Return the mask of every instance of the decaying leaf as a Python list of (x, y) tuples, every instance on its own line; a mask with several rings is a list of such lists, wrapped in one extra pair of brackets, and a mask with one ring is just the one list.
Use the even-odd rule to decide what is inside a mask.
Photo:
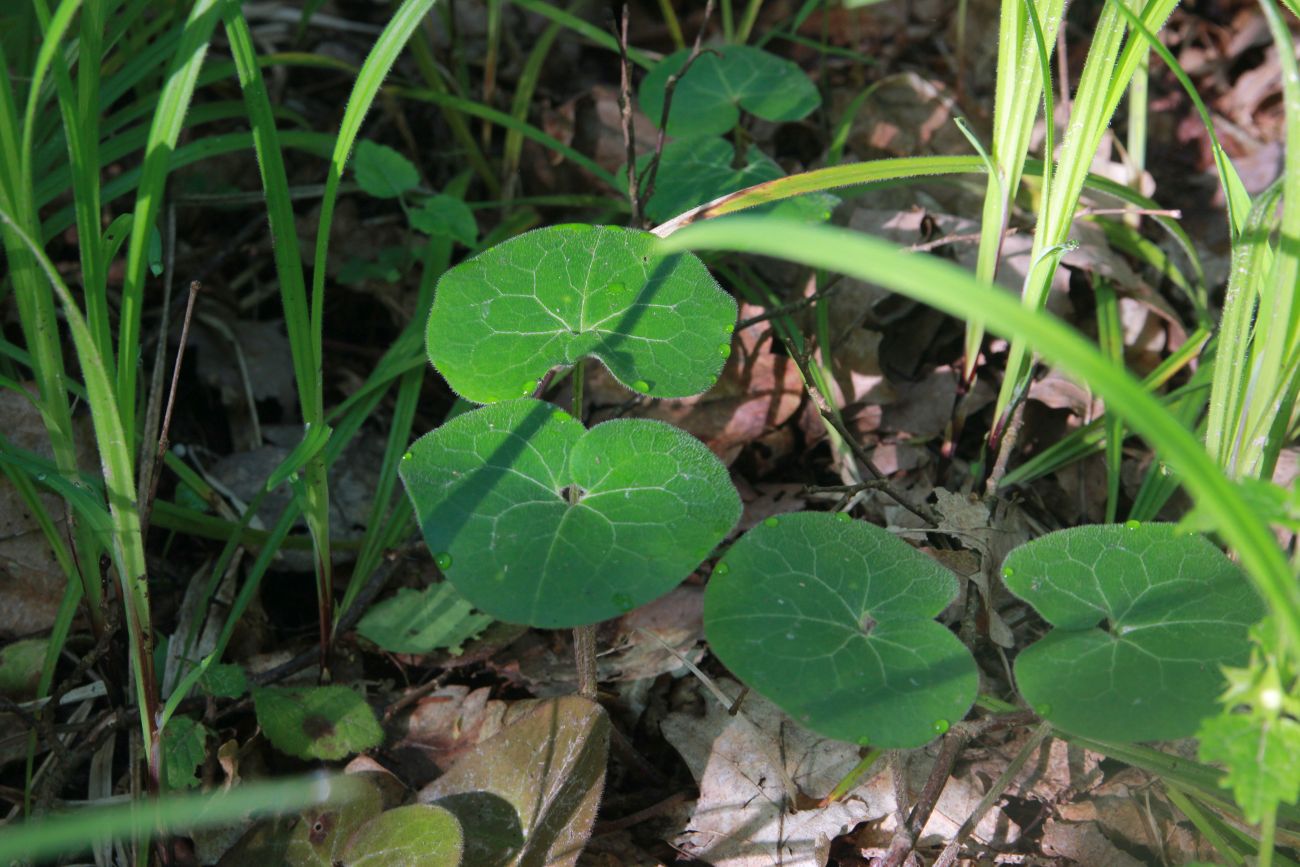
[(506, 859), (496, 862), (503, 865), (545, 865), (555, 867), (574, 865), (593, 825), (603, 785), (610, 724), (601, 707), (585, 699), (572, 696), (545, 702), (458, 761), (446, 774), (423, 789), (418, 796), (419, 803), (443, 805), (457, 814), (466, 827), (467, 842), (483, 838), (475, 823), (482, 821), (482, 827), (502, 829), (502, 809), (492, 795), (514, 808), (522, 842)]

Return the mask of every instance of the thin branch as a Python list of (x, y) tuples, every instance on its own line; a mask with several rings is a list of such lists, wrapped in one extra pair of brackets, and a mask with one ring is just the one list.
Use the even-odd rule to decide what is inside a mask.
[(629, 9), (626, 2), (622, 6), (621, 25), (616, 24), (615, 33), (620, 55), (620, 78), (619, 103), (621, 127), (626, 153), (628, 195), (631, 213), (629, 226), (640, 229), (643, 225), (644, 217), (640, 198), (636, 162), (636, 149), (635, 132), (632, 118), (631, 65), (628, 52)]
[(143, 505), (141, 524), (141, 537), (147, 536), (153, 504), (156, 498), (164, 459), (169, 447), (170, 430), (179, 384), (179, 378), (186, 348), (196, 300), (201, 287), (199, 281), (191, 281), (176, 358), (173, 369), (169, 392), (156, 451), (151, 469), (148, 493)]
[(653, 197), (655, 179), (657, 174), (666, 140), (666, 131), (670, 115), (673, 96), (678, 82), (687, 72), (701, 53), (702, 39), (711, 17), (714, 4), (712, 0), (707, 0), (701, 25), (698, 31), (690, 54), (678, 72), (670, 76), (665, 83), (664, 99), (654, 153), (647, 167), (645, 189), (642, 201), (648, 201)]

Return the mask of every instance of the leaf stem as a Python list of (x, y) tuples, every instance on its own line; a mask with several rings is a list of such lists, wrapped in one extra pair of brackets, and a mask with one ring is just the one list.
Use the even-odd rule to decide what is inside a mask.
[[(596, 624), (589, 624), (573, 628), (574, 653), (579, 695), (594, 701), (597, 695), (596, 638)], [(583, 389), (585, 377), (585, 360), (579, 360), (572, 370), (572, 414), (580, 423), (583, 419)], [(569, 504), (576, 504), (579, 495), (575, 485), (569, 485)]]

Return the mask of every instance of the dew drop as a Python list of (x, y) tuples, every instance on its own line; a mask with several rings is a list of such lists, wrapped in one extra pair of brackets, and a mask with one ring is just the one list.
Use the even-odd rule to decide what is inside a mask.
[(625, 612), (629, 611), (634, 607), (631, 597), (625, 593), (618, 593), (611, 596), (611, 601), (620, 611)]
[(935, 733), (939, 735), (942, 735), (948, 732), (950, 728), (950, 723), (945, 719), (938, 719), (932, 724), (932, 728)]
[(842, 523), (849, 523), (852, 519), (850, 514), (846, 512), (837, 512), (835, 516), (835, 521)]
[(870, 738), (866, 736), (862, 736), (857, 740), (857, 744), (861, 747), (869, 747), (871, 742), (870, 743)]
[(1041, 717), (1048, 717), (1052, 712), (1052, 706), (1048, 703), (1043, 703), (1034, 708), (1035, 712)]
[(779, 523), (778, 517), (772, 516), (764, 519), (763, 524), (768, 527), (776, 527)]
[(413, 456), (412, 452), (408, 451), (403, 455), (402, 460), (407, 461), (412, 460)]
[(1136, 530), (1140, 528), (1141, 522), (1134, 519), (1130, 519), (1125, 522), (1124, 526), (1130, 530)]
[(522, 385), (521, 392), (522, 396), (531, 396), (537, 387), (537, 382), (533, 380), (528, 380)]
[(449, 552), (441, 552), (435, 556), (435, 562), (439, 569), (445, 571), (451, 567), (453, 559)]
[(651, 387), (650, 383), (644, 380), (637, 380), (632, 385), (633, 389), (639, 392), (648, 393)]
[(731, 351), (731, 347), (729, 343), (721, 343), (717, 348), (719, 355), (724, 358), (729, 357)]
[(713, 574), (718, 575), (725, 575), (729, 573), (730, 569), (729, 565), (724, 562), (718, 562), (713, 569)]
[(731, 334), (734, 333), (735, 327), (735, 323), (728, 323), (724, 329), (727, 334)]
[(1003, 568), (1002, 573), (1003, 578), (1009, 578), (1013, 577), (1015, 573), (1013, 568), (1008, 566)]

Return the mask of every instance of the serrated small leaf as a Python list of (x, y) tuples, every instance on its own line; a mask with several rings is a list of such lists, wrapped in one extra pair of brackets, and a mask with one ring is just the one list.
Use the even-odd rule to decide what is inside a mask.
[(409, 212), (410, 224), (417, 230), (431, 236), (444, 236), (449, 237), (465, 246), (472, 246), (478, 238), (478, 227), (472, 210), (458, 197), (440, 194), (426, 199)]
[[(571, 696), (547, 701), (462, 757), (442, 776), (419, 792), (420, 803), (446, 804), (465, 818), (467, 843), (466, 865), (535, 865), (549, 867), (568, 867), (575, 864), (593, 826), (603, 787), (610, 723), (601, 706), (580, 697)], [(482, 796), (484, 792), (513, 806), (523, 847), (512, 850), (500, 847), (502, 827), (488, 828), (491, 821), (511, 825), (499, 802)], [(495, 848), (474, 845), (477, 830), (493, 839)], [(514, 840), (513, 831), (506, 830), (507, 837)]]
[[(739, 519), (740, 502), (724, 466), (702, 443), (680, 430), (658, 421), (622, 419), (587, 429), (562, 410), (542, 401), (522, 399), (491, 405), (458, 417), (414, 443), (400, 470), (426, 541), (446, 576), (474, 607), (500, 620), (548, 628), (568, 627), (607, 620), (669, 592), (707, 556)], [(576, 503), (569, 502), (569, 487), (577, 487)]]
[(809, 729), (831, 738), (886, 748), (910, 748), (923, 745), (964, 717), (976, 697), (978, 674), (974, 660), (955, 635), (933, 620), (958, 593), (956, 576), (883, 529), (860, 521), (845, 521), (829, 513), (796, 513), (768, 519), (737, 541), (715, 568), (706, 590), (704, 614), (710, 648), (734, 674)]
[(206, 741), (210, 731), (199, 722), (187, 716), (173, 715), (164, 730), (162, 740), (163, 762), (168, 788), (174, 790), (194, 787), (200, 782), (196, 774), (196, 768), (204, 762), (206, 754)]
[(345, 867), (456, 867), (461, 863), (463, 836), (459, 823), (452, 814), (436, 806), (414, 804), (386, 811), (366, 824), (353, 836), (340, 863)]
[(419, 185), (419, 174), (414, 165), (396, 150), (369, 140), (362, 140), (358, 145), (352, 160), (352, 167), (357, 184), (369, 195), (379, 198), (396, 198)]
[(207, 692), (215, 697), (224, 698), (238, 698), (248, 691), (249, 685), (246, 674), (241, 666), (234, 664), (217, 663), (209, 665), (200, 682), (202, 686)]
[(383, 806), (382, 793), (374, 782), (362, 775), (348, 775), (335, 780), (340, 792), (330, 803), (304, 811), (290, 832), (285, 857), (285, 867), (332, 867), (342, 861), (348, 843), (361, 828), (381, 813)]
[(1222, 714), (1206, 719), (1198, 732), (1199, 754), (1202, 761), (1222, 763), (1227, 769), (1224, 785), (1232, 789), (1234, 799), (1249, 823), (1256, 824), (1279, 803), (1295, 804), (1300, 796), (1300, 723), (1284, 716), (1268, 721), (1246, 714)]
[[(796, 64), (757, 48), (742, 45), (711, 46), (695, 60), (675, 87), (667, 133), (680, 138), (727, 134), (737, 125), (741, 109), (763, 119), (776, 122), (797, 120), (806, 116), (821, 103), (820, 94), (808, 77)], [(642, 110), (657, 125), (661, 122), (665, 87), (669, 77), (680, 70), (691, 53), (688, 49), (666, 56), (643, 80), (639, 93)]]
[[(747, 149), (745, 165), (733, 167), (736, 154), (733, 144), (718, 138), (673, 141), (665, 145), (652, 196), (645, 205), (646, 215), (656, 222), (663, 222), (696, 206), (751, 186), (784, 177), (783, 170), (754, 144)], [(824, 193), (815, 193), (745, 210), (747, 214), (767, 214), (806, 221), (826, 221), (839, 199)], [(638, 159), (638, 177), (644, 182), (652, 155), (647, 154)]]
[(701, 393), (715, 382), (725, 361), (737, 307), (693, 254), (658, 255), (655, 235), (635, 230), (574, 224), (541, 229), (512, 238), (451, 269), (440, 279), (427, 328), (427, 345), (430, 361), (459, 395), (481, 404), (530, 394), (549, 369), (595, 356), (625, 386), (654, 397), (681, 397)]
[(318, 687), (263, 687), (252, 690), (257, 720), (272, 745), (286, 753), (306, 759), (336, 760), (379, 745), (383, 734), (373, 712), (362, 696), (348, 687), (340, 685)]
[(1057, 628), (1016, 657), (1015, 674), (1020, 694), (1047, 719), (1064, 730), (1092, 738), (1125, 742), (1182, 738), (1193, 734), (1201, 720), (1215, 713), (1225, 683), (1220, 666), (1245, 662), (1249, 652), (1248, 628), (1264, 614), (1244, 572), (1203, 537), (1180, 532), (1171, 524), (1087, 526), (1058, 531), (1014, 549), (1003, 564), (1005, 585)]
[(396, 653), (427, 654), (439, 649), (447, 649), (454, 654), (459, 654), (462, 643), (474, 637), (494, 621), (491, 617), (475, 612), (472, 605), (448, 582), (417, 590), (401, 587), (393, 597), (374, 605), (357, 624), (357, 632), (384, 649)]

